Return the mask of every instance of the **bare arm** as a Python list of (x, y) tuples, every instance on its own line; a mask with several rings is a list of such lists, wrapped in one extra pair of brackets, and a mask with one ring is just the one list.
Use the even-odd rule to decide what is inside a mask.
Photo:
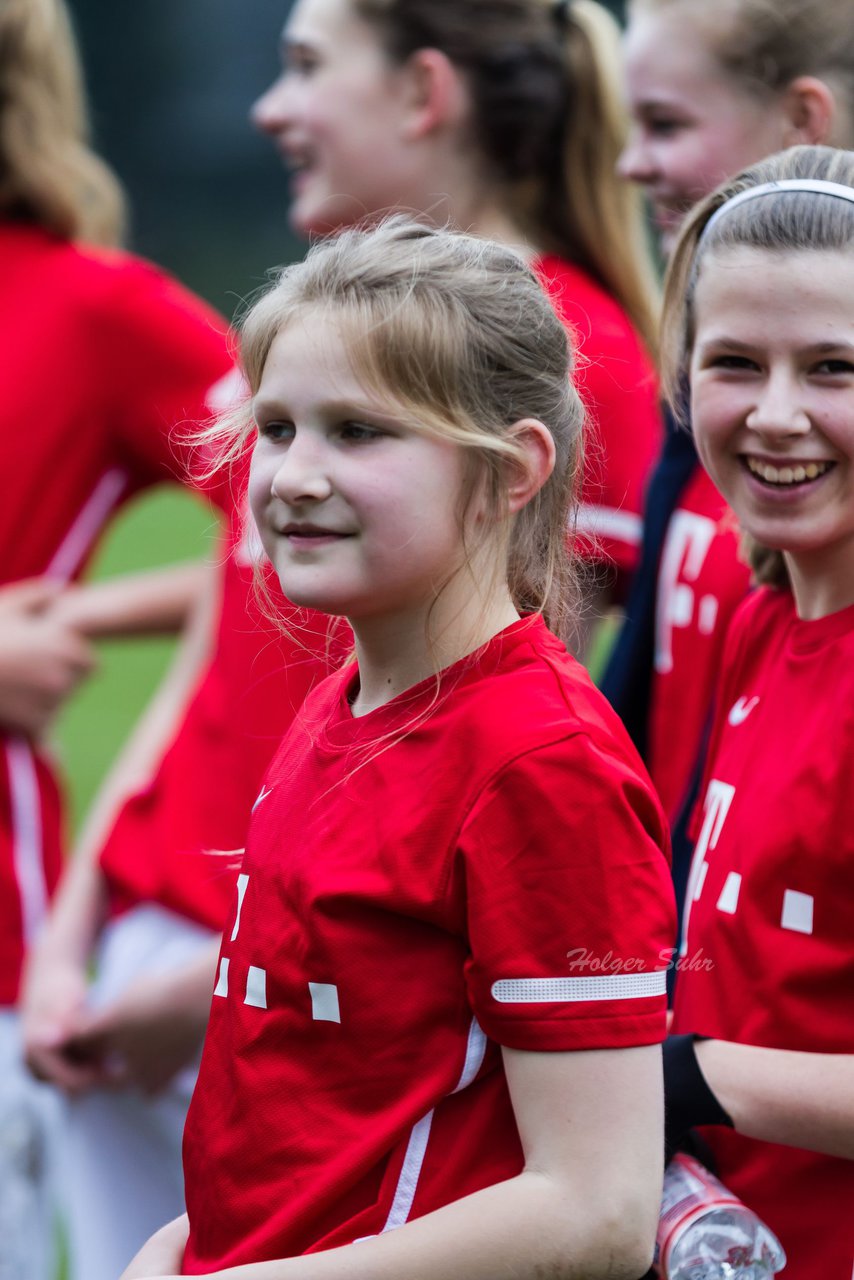
[(66, 1050), (81, 1060), (107, 1063), (111, 1083), (124, 1086), (134, 1086), (149, 1094), (155, 1094), (165, 1087), (175, 1074), (195, 1059), (202, 1045), (207, 1024), (220, 942), (218, 938), (197, 958), (179, 970), (138, 979), (117, 998), (105, 1006), (82, 1013), (66, 1045)]
[(110, 774), (92, 808), (74, 854), (63, 877), (49, 917), (27, 964), (23, 1000), (23, 1028), (28, 1062), (35, 1073), (72, 1092), (87, 1087), (103, 1079), (92, 1063), (76, 1061), (66, 1048), (84, 1016), (88, 961), (104, 917), (106, 889), (98, 861), (100, 851), (124, 800), (149, 779), (184, 710), (210, 652), (219, 595), (219, 576), (210, 568), (205, 596), (198, 604), (193, 619), (172, 666)]
[(209, 569), (202, 560), (73, 586), (66, 589), (55, 605), (58, 620), (89, 638), (103, 638), (173, 632), (182, 629), (190, 620), (206, 590)]
[(712, 1090), (733, 1121), (736, 1130), (750, 1137), (854, 1160), (854, 1055), (812, 1053), (765, 1048), (709, 1039), (696, 1044), (697, 1061)]
[(0, 587), (0, 723), (8, 730), (36, 739), (44, 732), (63, 702), (95, 665), (95, 655), (85, 638), (54, 613), (61, 588), (46, 579), (34, 579)]
[[(421, 1280), (520, 1280), (546, 1276), (559, 1280), (636, 1280), (650, 1264), (660, 1202), (662, 1151), (662, 1094), (660, 1052), (654, 1047), (567, 1053), (504, 1052), (507, 1077), (526, 1162), (520, 1175), (478, 1192), (390, 1232), (356, 1244), (296, 1258), (250, 1264), (215, 1273), (221, 1280)], [(179, 1259), (186, 1223), (179, 1219), (150, 1240), (125, 1273), (123, 1280), (173, 1274), (156, 1269)]]

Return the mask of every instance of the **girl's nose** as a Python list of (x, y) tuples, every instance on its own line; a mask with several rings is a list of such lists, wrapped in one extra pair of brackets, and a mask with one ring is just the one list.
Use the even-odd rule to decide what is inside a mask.
[(803, 406), (796, 380), (784, 375), (772, 374), (760, 389), (754, 405), (746, 417), (746, 424), (748, 428), (767, 437), (803, 436), (811, 430), (812, 423), (808, 412)]
[(638, 126), (632, 126), (625, 145), (617, 161), (617, 173), (622, 178), (642, 185), (651, 181), (655, 175), (655, 166), (651, 155)]
[(262, 133), (275, 134), (287, 124), (289, 119), (288, 106), (289, 95), (286, 73), (282, 73), (255, 102), (250, 109), (250, 118), (253, 125)]
[(271, 490), (273, 496), (292, 506), (308, 503), (322, 502), (332, 494), (332, 486), (325, 460), (324, 451), (311, 441), (303, 441), (298, 434), (287, 449), (272, 477)]

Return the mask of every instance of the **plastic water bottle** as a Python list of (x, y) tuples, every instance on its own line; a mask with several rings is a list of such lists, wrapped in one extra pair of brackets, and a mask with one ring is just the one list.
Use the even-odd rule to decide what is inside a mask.
[(782, 1270), (786, 1262), (785, 1251), (770, 1229), (699, 1162), (687, 1154), (677, 1153), (670, 1162), (665, 1172), (663, 1194), (655, 1252), (655, 1268), (663, 1280), (764, 1280)]

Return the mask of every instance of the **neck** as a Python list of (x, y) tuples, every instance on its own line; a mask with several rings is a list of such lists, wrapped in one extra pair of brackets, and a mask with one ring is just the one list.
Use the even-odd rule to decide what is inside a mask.
[(467, 580), (468, 598), (461, 601), (459, 592), (448, 591), (448, 599), (441, 597), (426, 607), (390, 616), (350, 619), (354, 634), (359, 673), (359, 690), (352, 707), (354, 716), (362, 716), (382, 706), (422, 681), (438, 673), (476, 650), (518, 619), (519, 615), (505, 589), (486, 602)]
[(529, 260), (538, 252), (508, 207), (508, 200), (501, 186), (483, 172), (483, 164), (469, 151), (455, 151), (451, 154), (436, 152), (422, 171), (431, 175), (428, 188), (414, 194), (413, 207), (427, 214), (438, 225), (449, 223), (459, 230), (491, 239), (514, 248)]
[(798, 616), (805, 621), (817, 620), (846, 608), (854, 604), (854, 539), (852, 545), (844, 544), (830, 552), (826, 548), (816, 553), (784, 553)]

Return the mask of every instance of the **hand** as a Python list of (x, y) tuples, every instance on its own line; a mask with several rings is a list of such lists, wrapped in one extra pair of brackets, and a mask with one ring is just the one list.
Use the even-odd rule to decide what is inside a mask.
[(162, 1278), (167, 1277), (171, 1280), (180, 1280), (180, 1276), (184, 1253), (189, 1233), (189, 1221), (186, 1214), (172, 1221), (153, 1235), (136, 1255), (121, 1276), (119, 1280), (149, 1280), (154, 1277)]
[(104, 1007), (83, 1011), (65, 1045), (65, 1049), (87, 1061), (102, 1063), (112, 1085), (138, 1088), (149, 1095), (161, 1091), (178, 1071), (193, 1061), (199, 1052), (204, 1035), (210, 1000), (210, 981), (205, 982), (198, 999), (190, 1002), (184, 990), (186, 970), (138, 979), (121, 996)]
[(37, 1078), (52, 1083), (70, 1095), (78, 1094), (97, 1085), (105, 1083), (106, 1077), (102, 1062), (96, 1057), (88, 1056), (73, 1046), (72, 1038), (80, 1020), (85, 1014), (88, 985), (86, 973), (83, 967), (72, 962), (36, 957), (31, 962), (22, 999), (22, 1029), (26, 1062), (30, 1070)]
[(8, 729), (35, 738), (43, 734), (57, 710), (77, 685), (95, 666), (95, 652), (81, 635), (67, 625), (53, 608), (61, 593), (61, 585), (45, 580), (33, 579), (3, 586), (0, 590), (0, 722)]

